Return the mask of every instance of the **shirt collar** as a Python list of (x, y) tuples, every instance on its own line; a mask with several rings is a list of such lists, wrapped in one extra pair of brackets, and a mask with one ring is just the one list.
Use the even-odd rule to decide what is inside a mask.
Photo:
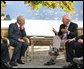
[(68, 28), (69, 26), (71, 22), (70, 21), (67, 25)]
[(17, 22), (18, 27), (20, 27), (20, 26)]

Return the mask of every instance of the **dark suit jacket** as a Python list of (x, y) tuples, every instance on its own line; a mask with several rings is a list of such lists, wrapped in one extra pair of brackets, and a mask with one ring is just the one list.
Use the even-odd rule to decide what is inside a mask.
[(13, 23), (9, 25), (8, 33), (8, 37), (11, 44), (12, 43), (16, 41), (18, 41), (19, 37), (23, 38), (24, 36), (25, 38), (26, 34), (25, 29), (21, 29), (21, 31), (20, 33), (19, 28), (17, 24), (18, 23)]
[[(76, 37), (78, 33), (78, 25), (72, 22), (71, 22), (68, 29), (70, 32), (70, 34), (67, 34), (67, 39), (70, 39)], [(60, 32), (62, 31), (60, 30), (65, 28), (65, 25), (63, 24), (61, 24), (60, 27), (58, 34), (58, 36), (62, 35), (64, 33)], [(62, 39), (62, 38), (61, 37), (61, 39)]]

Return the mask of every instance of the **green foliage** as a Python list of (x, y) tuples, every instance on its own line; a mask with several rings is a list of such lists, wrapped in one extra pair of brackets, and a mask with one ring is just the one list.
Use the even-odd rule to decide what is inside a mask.
[(5, 1), (1, 1), (1, 13), (3, 11), (3, 7), (6, 7), (7, 6)]
[[(71, 12), (72, 15), (75, 15), (75, 8), (71, 5), (74, 5), (75, 1), (24, 1), (24, 4), (28, 4), (28, 6), (30, 6), (33, 10), (36, 9), (40, 9), (40, 5), (41, 3), (43, 7), (54, 8), (52, 9), (58, 8), (62, 8), (67, 14)], [(3, 7), (7, 6), (6, 5), (6, 2), (5, 1), (1, 1), (1, 13), (3, 9)]]
[(36, 9), (40, 9), (40, 6), (38, 5), (42, 4), (43, 7), (54, 8), (52, 9), (58, 8), (62, 8), (67, 14), (71, 12), (73, 12), (70, 14), (74, 15), (75, 13), (75, 8), (71, 5), (74, 5), (75, 1), (25, 1), (24, 3), (29, 5), (29, 7), (30, 5), (33, 10)]

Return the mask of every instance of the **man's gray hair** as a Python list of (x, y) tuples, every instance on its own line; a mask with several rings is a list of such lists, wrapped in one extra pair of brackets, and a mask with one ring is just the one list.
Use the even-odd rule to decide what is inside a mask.
[(70, 20), (71, 22), (71, 18), (70, 15), (66, 14), (68, 15), (64, 15), (66, 19)]
[(18, 16), (17, 18), (17, 22), (18, 20), (22, 20), (20, 19), (25, 17), (21, 16)]

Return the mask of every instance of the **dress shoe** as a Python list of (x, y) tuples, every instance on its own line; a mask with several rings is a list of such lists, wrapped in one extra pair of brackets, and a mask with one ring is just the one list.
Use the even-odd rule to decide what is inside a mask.
[(10, 64), (6, 63), (2, 64), (4, 65), (4, 68), (13, 68)]
[(78, 68), (76, 64), (70, 64), (66, 66), (63, 66), (63, 68)]
[(83, 64), (83, 57), (79, 57), (81, 58), (73, 58), (73, 61), (78, 64)]
[(17, 62), (15, 61), (10, 61), (10, 63), (9, 64), (13, 66), (18, 66)]
[(26, 64), (24, 63), (23, 63), (21, 59), (17, 59), (17, 63), (22, 64)]
[(53, 59), (51, 59), (46, 63), (43, 64), (45, 65), (54, 65), (55, 63)]
[(78, 68), (83, 68), (83, 64), (79, 64)]

